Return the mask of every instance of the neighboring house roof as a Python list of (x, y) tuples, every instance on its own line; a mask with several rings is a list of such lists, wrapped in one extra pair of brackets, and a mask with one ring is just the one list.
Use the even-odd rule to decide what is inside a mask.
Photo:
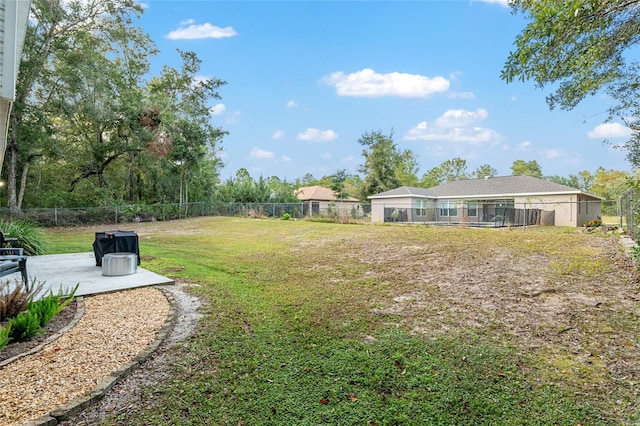
[(523, 196), (537, 196), (567, 194), (581, 194), (594, 199), (602, 200), (602, 197), (586, 193), (580, 190), (563, 185), (529, 176), (518, 175), (514, 176), (493, 177), (484, 179), (470, 179), (454, 181), (426, 189), (411, 187), (403, 187), (371, 196), (370, 199), (401, 197), (407, 195), (417, 197), (442, 199), (457, 198), (474, 198), (478, 199), (487, 198)]
[(304, 201), (331, 201), (354, 202), (359, 202), (359, 200), (353, 197), (349, 197), (342, 199), (338, 199), (335, 194), (331, 189), (318, 186), (310, 186), (308, 187), (301, 187), (296, 190), (295, 195), (299, 200)]

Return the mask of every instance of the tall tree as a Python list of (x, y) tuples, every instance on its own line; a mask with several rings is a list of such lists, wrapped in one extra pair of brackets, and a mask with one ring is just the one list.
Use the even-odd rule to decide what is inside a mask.
[(445, 161), (438, 166), (434, 167), (424, 174), (421, 180), (420, 185), (427, 188), (453, 181), (468, 178), (466, 160), (456, 157)]
[(417, 175), (419, 168), (418, 160), (414, 153), (410, 150), (406, 149), (400, 153), (401, 160), (398, 163), (395, 171), (396, 177), (402, 186), (418, 186), (418, 179)]
[(515, 160), (511, 166), (512, 174), (515, 175), (525, 175), (535, 177), (540, 179), (543, 177), (540, 165), (538, 164), (536, 160), (527, 161), (521, 160)]
[(515, 41), (516, 50), (511, 52), (503, 68), (501, 77), (508, 82), (533, 79), (537, 86), (542, 88), (552, 85), (555, 91), (546, 98), (551, 109), (557, 106), (563, 109), (571, 109), (586, 97), (604, 90), (613, 98), (614, 104), (609, 109), (608, 121), (617, 116), (633, 130), (631, 139), (626, 145), (628, 160), (636, 166), (640, 164), (640, 65), (633, 54), (628, 54), (640, 43), (640, 0), (584, 0), (580, 1), (552, 0), (535, 1), (527, 0), (510, 0), (513, 11), (525, 14), (530, 21)]
[(473, 174), (471, 175), (477, 179), (483, 179), (487, 177), (495, 177), (497, 174), (497, 170), (490, 165), (488, 164), (484, 164), (480, 166), (472, 173)]
[(342, 200), (348, 198), (349, 194), (345, 190), (346, 182), (349, 176), (345, 169), (338, 169), (331, 177), (331, 183), (330, 187), (338, 199)]
[[(146, 35), (133, 25), (134, 19), (142, 14), (142, 7), (135, 0), (115, 0), (107, 2), (99, 0), (73, 1), (65, 2), (54, 0), (32, 0), (31, 17), (27, 30), (16, 90), (16, 99), (10, 120), (11, 132), (8, 139), (6, 157), (8, 207), (12, 213), (18, 213), (21, 207), (18, 195), (18, 174), (22, 173), (20, 192), (25, 190), (27, 172), (32, 161), (42, 156), (46, 146), (39, 137), (50, 134), (51, 120), (32, 120), (41, 111), (49, 111), (52, 101), (60, 100), (58, 89), (62, 80), (58, 70), (70, 68), (61, 65), (66, 63), (81, 62), (84, 52), (93, 57), (97, 48), (113, 56), (120, 56), (124, 60), (139, 60), (142, 53), (151, 54), (156, 50)], [(41, 131), (25, 131), (23, 126), (35, 124), (43, 126)], [(99, 42), (96, 47), (87, 42), (89, 38)], [(126, 59), (119, 55), (126, 52), (133, 55)], [(35, 136), (28, 139), (27, 135)], [(87, 52), (81, 51), (90, 48)]]
[(383, 135), (379, 130), (375, 132), (365, 133), (359, 138), (358, 143), (363, 146), (362, 154), (365, 160), (363, 165), (361, 165), (360, 170), (365, 176), (360, 196), (360, 200), (366, 200), (368, 196), (396, 188), (402, 185), (396, 174), (396, 170), (401, 168), (400, 164), (403, 160), (403, 156), (393, 141), (393, 131), (387, 136)]
[(449, 182), (468, 178), (467, 171), (467, 167), (466, 160), (457, 157), (444, 161), (439, 167), (445, 182)]
[(633, 183), (637, 178), (624, 171), (616, 170), (611, 169), (607, 170), (602, 167), (599, 167), (596, 172), (593, 184), (590, 190), (593, 194), (598, 195), (608, 200), (617, 200)]
[(201, 62), (195, 53), (179, 51), (183, 62), (180, 70), (165, 66), (159, 77), (153, 78), (149, 85), (149, 97), (147, 101), (151, 110), (158, 110), (159, 124), (155, 130), (154, 139), (151, 144), (156, 146), (155, 152), (166, 157), (178, 172), (180, 182), (179, 203), (189, 202), (189, 184), (193, 173), (205, 164), (211, 168), (211, 174), (216, 175), (221, 164), (219, 153), (221, 140), (227, 132), (211, 124), (210, 105), (212, 100), (221, 98), (217, 90), (227, 82), (214, 78), (203, 79), (199, 77)]

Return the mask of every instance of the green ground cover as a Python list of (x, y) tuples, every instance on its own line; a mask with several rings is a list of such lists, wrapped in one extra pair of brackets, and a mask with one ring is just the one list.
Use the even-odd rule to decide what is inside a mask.
[[(198, 284), (190, 289), (205, 301), (201, 326), (186, 346), (172, 349), (173, 375), (145, 392), (137, 407), (114, 414), (105, 424), (280, 425), (423, 425), (634, 424), (640, 422), (637, 396), (640, 298), (634, 274), (614, 238), (558, 228), (487, 230), (412, 226), (347, 225), (293, 221), (222, 218), (201, 218), (192, 220), (138, 224), (126, 227), (139, 233), (143, 267), (183, 282)], [(54, 253), (89, 251), (95, 228), (48, 230)]]

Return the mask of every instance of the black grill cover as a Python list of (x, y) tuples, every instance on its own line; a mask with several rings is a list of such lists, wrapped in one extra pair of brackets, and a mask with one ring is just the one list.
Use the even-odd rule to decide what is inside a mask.
[(135, 253), (137, 256), (137, 264), (140, 265), (140, 257), (138, 241), (138, 237), (136, 233), (131, 231), (126, 231), (114, 230), (116, 231), (95, 232), (95, 240), (93, 244), (94, 253), (96, 261), (96, 266), (102, 266), (102, 257), (108, 253), (117, 253), (122, 252)]

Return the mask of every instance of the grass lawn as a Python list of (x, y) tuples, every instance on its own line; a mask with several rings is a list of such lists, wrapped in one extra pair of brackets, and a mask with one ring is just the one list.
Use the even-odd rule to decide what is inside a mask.
[[(347, 225), (294, 221), (229, 218), (200, 218), (181, 221), (120, 225), (139, 234), (143, 268), (192, 284), (192, 291), (204, 299), (204, 316), (197, 334), (171, 354), (175, 363), (171, 377), (146, 391), (136, 408), (114, 414), (105, 424), (186, 425), (573, 425), (636, 424), (640, 422), (638, 401), (640, 296), (632, 269), (614, 237), (585, 234), (581, 230), (563, 228), (469, 229), (414, 226)], [(56, 253), (89, 251), (96, 228), (46, 230)]]

